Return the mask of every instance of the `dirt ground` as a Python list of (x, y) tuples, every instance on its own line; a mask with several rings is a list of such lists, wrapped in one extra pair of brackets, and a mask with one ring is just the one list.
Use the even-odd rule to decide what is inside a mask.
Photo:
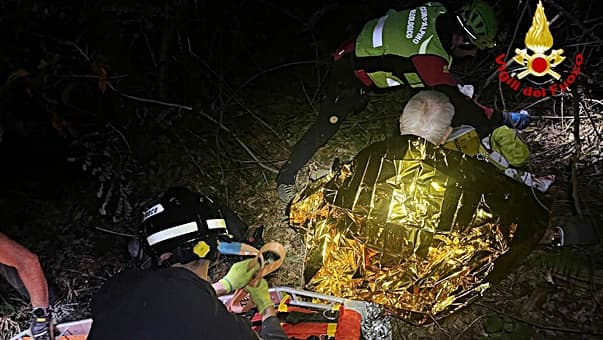
[[(415, 327), (390, 316), (382, 315), (377, 306), (372, 307), (371, 322), (365, 325), (365, 338), (402, 339), (592, 339), (603, 338), (603, 282), (602, 249), (600, 244), (558, 248), (540, 246), (502, 282), (489, 289), (478, 301), (447, 318), (425, 326)], [(28, 221), (41, 232), (33, 238), (15, 226), (14, 237), (34, 241), (31, 248), (39, 254), (49, 277), (62, 290), (62, 298), (55, 307), (57, 320), (61, 322), (90, 317), (89, 303), (94, 293), (106, 280), (120, 271), (131, 266), (126, 249), (128, 238), (109, 233), (102, 230), (130, 234), (135, 231), (135, 224), (127, 221), (115, 223), (108, 217), (97, 214), (102, 201), (93, 194), (94, 186), (70, 187), (69, 194), (54, 202), (26, 197), (27, 205), (19, 207), (25, 211), (34, 209), (40, 213)], [(532, 149), (531, 170), (539, 175), (553, 174), (558, 178), (549, 193), (554, 199), (551, 216), (551, 226), (576, 212), (571, 186), (577, 184), (575, 194), (579, 195), (579, 205), (584, 213), (600, 213), (603, 209), (603, 167), (601, 151), (603, 142), (596, 134), (603, 132), (603, 102), (594, 98), (587, 98), (586, 104), (592, 113), (592, 119), (581, 119), (582, 142), (576, 176), (572, 179), (571, 166), (575, 148), (571, 112), (563, 101), (570, 102), (572, 98), (562, 97), (534, 106), (542, 117), (521, 133)], [(190, 164), (165, 184), (175, 185), (184, 183), (219, 194), (253, 229), (264, 226), (264, 241), (277, 241), (284, 244), (289, 253), (282, 268), (270, 277), (270, 284), (302, 288), (305, 249), (301, 234), (289, 226), (285, 212), (286, 206), (277, 199), (273, 174), (252, 161), (235, 161), (231, 159), (213, 168), (203, 168), (203, 172)], [(318, 153), (302, 172), (298, 180), (300, 186), (327, 170), (336, 157), (345, 162), (364, 146), (394, 133), (403, 96), (398, 93), (372, 94), (371, 103), (365, 111), (351, 118), (331, 142)], [(265, 163), (274, 168), (286, 158), (288, 146), (297, 139), (311, 120), (313, 114), (304, 99), (293, 96), (276, 96), (264, 101), (256, 101), (251, 109), (265, 117), (275, 114), (267, 124), (275, 129), (262, 135), (248, 135), (243, 127), (236, 132), (256, 149), (272, 147), (278, 151), (269, 154), (275, 159)], [(28, 326), (28, 307), (13, 291), (0, 300), (0, 333), (4, 339)], [(189, 154), (178, 153), (165, 168), (192, 157), (200, 157), (203, 152), (187, 139)], [(210, 270), (212, 278), (219, 278), (234, 259), (221, 258)], [(151, 186), (144, 189), (149, 192), (158, 189)], [(379, 327), (385, 327), (386, 333), (379, 333)]]
[[(206, 105), (202, 111), (141, 101), (135, 97), (120, 97), (141, 121), (154, 121), (160, 131), (153, 134), (124, 135), (116, 126), (107, 126), (102, 134), (112, 136), (105, 149), (97, 150), (110, 156), (102, 162), (95, 157), (71, 160), (84, 176), (56, 184), (62, 194), (42, 196), (33, 193), (35, 188), (22, 187), (1, 203), (16, 218), (4, 229), (38, 254), (50, 280), (60, 288), (61, 298), (54, 308), (57, 321), (62, 322), (89, 317), (91, 298), (107, 279), (132, 265), (127, 252), (128, 235), (134, 234), (141, 204), (155, 193), (173, 185), (188, 185), (217, 196), (240, 214), (252, 230), (264, 226), (264, 241), (277, 241), (285, 244), (288, 254), (283, 267), (269, 278), (270, 284), (302, 288), (305, 248), (301, 233), (288, 225), (285, 206), (276, 198), (275, 171), (286, 159), (290, 148), (313, 120), (319, 100), (317, 82), (324, 76), (309, 63), (284, 67), (241, 83), (253, 85), (219, 95), (220, 99)], [(378, 307), (372, 308), (373, 326), (367, 325), (366, 338), (417, 339), (590, 339), (603, 338), (603, 247), (599, 244), (558, 248), (540, 246), (502, 282), (487, 290), (481, 299), (447, 318), (422, 327), (416, 327), (380, 313)], [(536, 118), (521, 134), (532, 150), (530, 170), (539, 175), (556, 175), (556, 181), (549, 193), (553, 201), (550, 222), (551, 227), (578, 212), (594, 216), (603, 212), (603, 103), (599, 92), (589, 92), (590, 83), (579, 97), (580, 131), (581, 142), (576, 153), (574, 114), (574, 92), (542, 101), (529, 108)], [(349, 119), (333, 139), (315, 155), (296, 180), (300, 188), (329, 169), (335, 158), (348, 162), (362, 147), (396, 133), (400, 111), (409, 95), (409, 90), (402, 90), (371, 93), (369, 107)], [(29, 307), (4, 282), (0, 282), (3, 293), (0, 302), (0, 338), (5, 339), (27, 327)], [(534, 103), (505, 95), (507, 102), (501, 104), (497, 86), (493, 83), (480, 100), (499, 109), (518, 109)], [(482, 80), (490, 71), (485, 61), (464, 70), (468, 76)], [(219, 278), (236, 258), (221, 258), (210, 270), (211, 278)], [(118, 171), (106, 165), (120, 163)], [(375, 330), (382, 326), (386, 327), (385, 335)], [(35, 164), (44, 173), (45, 164)], [(89, 139), (91, 149), (97, 139)]]

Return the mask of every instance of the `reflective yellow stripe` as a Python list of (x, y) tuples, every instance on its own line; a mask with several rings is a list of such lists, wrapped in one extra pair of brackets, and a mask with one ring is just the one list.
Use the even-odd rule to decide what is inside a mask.
[(291, 297), (287, 294), (285, 294), (281, 300), (278, 307), (278, 312), (287, 312), (288, 310), (288, 306), (287, 308), (286, 301)]
[(426, 54), (427, 48), (428, 45), (433, 37), (433, 35), (430, 35), (420, 46), (419, 50), (419, 54)]
[(401, 80), (395, 76), (390, 72), (376, 71), (377, 72), (368, 73), (369, 78), (374, 82), (375, 86), (382, 88), (386, 88), (396, 86), (403, 84), (402, 80)]
[(383, 46), (383, 29), (386, 18), (387, 20), (387, 15), (380, 18), (379, 19), (373, 31), (372, 38), (372, 42), (373, 48), (375, 48)]
[(425, 87), (421, 80), (418, 74), (416, 73), (404, 73), (404, 76), (408, 84), (413, 88)]
[(327, 335), (330, 336), (335, 336), (337, 325), (336, 323), (329, 323), (327, 327)]
[(394, 79), (390, 78), (386, 78), (386, 80), (388, 87), (393, 87), (401, 85), (401, 82), (398, 81)]

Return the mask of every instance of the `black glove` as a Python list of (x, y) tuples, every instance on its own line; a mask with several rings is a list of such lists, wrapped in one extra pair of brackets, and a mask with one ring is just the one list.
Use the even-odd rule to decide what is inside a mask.
[(32, 320), (30, 325), (30, 329), (31, 335), (34, 340), (50, 340), (54, 339), (52, 325), (51, 312), (49, 308), (43, 308), (39, 307), (32, 310)]

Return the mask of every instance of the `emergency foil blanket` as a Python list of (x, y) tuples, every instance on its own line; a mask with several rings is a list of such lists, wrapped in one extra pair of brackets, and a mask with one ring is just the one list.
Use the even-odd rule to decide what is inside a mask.
[(290, 223), (304, 231), (307, 250), (304, 275), (307, 288), (320, 293), (381, 304), (388, 312), (415, 324), (423, 324), (448, 315), (471, 302), (495, 282), (501, 279), (521, 260), (525, 257), (542, 236), (548, 219), (547, 213), (535, 200), (529, 188), (506, 177), (493, 166), (455, 151), (437, 147), (416, 136), (397, 136), (366, 147), (349, 163), (310, 185), (295, 198), (290, 208)]

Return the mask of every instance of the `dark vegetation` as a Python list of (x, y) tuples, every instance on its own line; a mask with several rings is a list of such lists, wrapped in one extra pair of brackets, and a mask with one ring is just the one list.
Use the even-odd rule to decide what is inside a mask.
[[(270, 279), (272, 284), (299, 287), (304, 255), (301, 236), (287, 226), (284, 207), (276, 198), (275, 172), (288, 155), (288, 149), (313, 120), (331, 51), (367, 20), (384, 14), (388, 7), (403, 8), (420, 2), (359, 1), (355, 3), (307, 1), (286, 5), (272, 0), (207, 2), (193, 1), (5, 1), (0, 1), (0, 80), (0, 99), (3, 133), (0, 147), (0, 229), (38, 253), (50, 279), (59, 286), (64, 296), (56, 307), (59, 322), (89, 317), (89, 300), (105, 280), (131, 264), (126, 249), (127, 235), (135, 232), (140, 205), (157, 192), (174, 185), (188, 185), (217, 196), (236, 210), (251, 227), (265, 226), (264, 239), (281, 241), (290, 249), (286, 265)], [(531, 105), (530, 111), (540, 117), (523, 134), (533, 151), (531, 170), (540, 175), (555, 174), (558, 180), (549, 194), (553, 200), (551, 224), (559, 223), (565, 216), (603, 211), (602, 119), (601, 15), (594, 1), (543, 2), (550, 21), (559, 14), (551, 26), (556, 48), (564, 48), (566, 56), (585, 55), (582, 73), (570, 93), (540, 101), (515, 94), (495, 79), (495, 57), (522, 45), (536, 2), (497, 2), (501, 31), (498, 47), (471, 61), (456, 64), (455, 72), (478, 89), (482, 103), (511, 111)], [(603, 337), (603, 282), (602, 249), (599, 245), (558, 249), (542, 246), (527, 261), (475, 304), (442, 321), (418, 329), (387, 317), (395, 338), (598, 338)], [(299, 179), (302, 183), (328, 169), (335, 157), (348, 161), (359, 149), (396, 132), (398, 115), (410, 92), (404, 89), (372, 93), (369, 108), (348, 120), (333, 140), (314, 157)], [(0, 338), (8, 337), (27, 325), (28, 306), (1, 281)], [(223, 259), (210, 271), (217, 277), (230, 259)], [(453, 9), (460, 2), (447, 2)]]

